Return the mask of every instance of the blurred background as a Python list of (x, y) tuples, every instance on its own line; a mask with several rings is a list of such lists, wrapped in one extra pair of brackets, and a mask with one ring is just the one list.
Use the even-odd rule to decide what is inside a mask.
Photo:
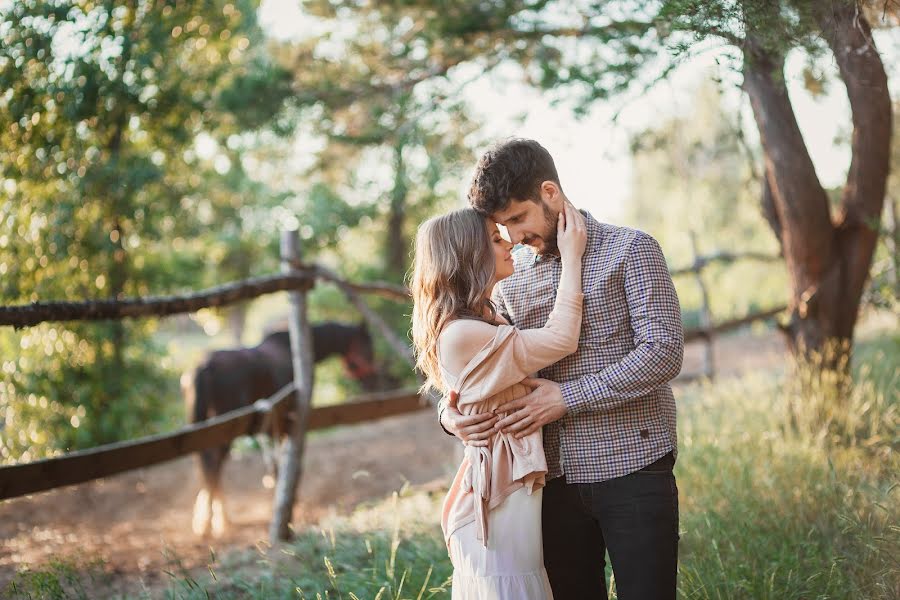
[[(788, 305), (783, 316), (750, 324), (715, 343), (716, 377), (679, 385), (684, 513), (682, 592), (686, 597), (898, 597), (897, 542), (898, 356), (898, 215), (900, 170), (900, 5), (890, 0), (840, 4), (833, 14), (812, 1), (485, 2), (294, 0), (0, 0), (0, 305), (178, 294), (279, 271), (279, 232), (298, 228), (304, 258), (327, 266), (353, 282), (405, 283), (416, 226), (431, 215), (462, 206), (475, 160), (493, 142), (510, 136), (533, 137), (551, 151), (569, 199), (602, 221), (641, 229), (658, 238), (673, 271), (716, 253), (753, 253), (771, 259), (715, 263), (695, 275), (675, 277), (686, 329)], [(352, 589), (360, 597), (403, 597), (400, 559), (420, 597), (445, 597), (448, 564), (434, 533), (438, 493), (453, 463), (452, 446), (428, 415), (312, 435), (311, 462), (317, 449), (346, 462), (341, 471), (301, 489), (305, 525), (331, 528), (331, 539), (313, 534), (293, 547), (297, 565), (239, 559), (227, 569), (247, 585), (197, 579), (225, 563), (200, 544), (179, 536), (191, 498), (170, 499), (192, 471), (186, 462), (163, 476), (166, 465), (123, 476), (117, 494), (158, 492), (148, 503), (172, 507), (114, 537), (129, 540), (117, 564), (111, 538), (89, 546), (102, 559), (92, 566), (50, 559), (101, 531), (118, 504), (98, 489), (61, 491), (0, 504), (8, 519), (0, 569), (24, 591), (42, 574), (120, 574), (85, 594), (189, 597), (203, 589), (241, 597), (306, 597)], [(187, 421), (178, 381), (212, 350), (254, 345), (288, 318), (287, 294), (274, 294), (255, 301), (184, 316), (0, 328), (0, 465), (25, 462), (177, 428)], [(233, 480), (258, 513), (226, 541), (237, 548), (263, 536), (269, 498), (258, 484), (257, 441), (247, 438), (235, 444), (241, 466)], [(314, 406), (340, 403), (362, 391), (335, 357), (316, 365)], [(362, 320), (337, 287), (320, 283), (309, 293), (311, 322)], [(378, 366), (400, 386), (416, 386), (417, 378), (377, 332), (373, 332)], [(408, 340), (410, 305), (372, 296), (366, 301), (402, 339)], [(372, 444), (409, 435), (409, 445), (379, 464), (388, 476), (357, 460)], [(707, 375), (703, 347), (690, 347), (684, 373)], [(737, 513), (760, 525), (757, 537), (742, 539), (733, 530)], [(833, 50), (863, 39), (870, 52), (856, 62)], [(162, 521), (173, 552), (146, 549)], [(397, 488), (402, 493), (358, 518), (357, 502), (378, 500)], [(810, 275), (811, 264), (835, 265), (840, 281)], [(855, 347), (823, 360), (828, 336)], [(854, 386), (831, 386), (823, 371), (851, 374)], [(58, 522), (35, 517), (81, 502)], [(864, 86), (881, 67), (887, 83), (874, 91)], [(765, 506), (782, 506), (781, 520), (769, 521)], [(808, 366), (805, 374), (789, 370), (792, 355)], [(347, 549), (334, 540), (334, 527), (346, 530)], [(94, 525), (70, 529), (61, 521), (81, 519)], [(148, 518), (136, 512), (113, 517), (125, 522)], [(404, 515), (402, 535), (387, 516)], [(304, 580), (280, 578), (280, 568)]]

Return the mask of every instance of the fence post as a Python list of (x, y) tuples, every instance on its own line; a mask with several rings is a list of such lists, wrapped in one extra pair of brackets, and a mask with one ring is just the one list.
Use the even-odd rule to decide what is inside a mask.
[(697, 236), (696, 232), (691, 230), (690, 235), (692, 248), (694, 256), (695, 277), (701, 292), (701, 306), (700, 323), (701, 329), (706, 330), (704, 348), (704, 361), (703, 372), (706, 377), (713, 378), (715, 373), (713, 339), (713, 335), (710, 330), (712, 323), (709, 301), (709, 294), (702, 276), (703, 264), (700, 264), (700, 254), (698, 249)]
[[(289, 329), (295, 388), (295, 419), (291, 420), (290, 434), (281, 448), (278, 478), (275, 491), (273, 515), (269, 533), (270, 542), (274, 544), (279, 540), (288, 540), (291, 534), (290, 525), (297, 489), (302, 473), (302, 463), (306, 432), (309, 417), (313, 383), (313, 358), (312, 335), (308, 320), (306, 290), (294, 290), (289, 292), (291, 311), (289, 317)], [(281, 244), (282, 271), (287, 273), (295, 269), (291, 265), (299, 263), (300, 255), (298, 231), (282, 231)]]

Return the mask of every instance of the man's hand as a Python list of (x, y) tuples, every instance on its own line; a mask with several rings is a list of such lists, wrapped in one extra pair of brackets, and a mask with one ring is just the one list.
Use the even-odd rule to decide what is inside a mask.
[(516, 439), (526, 436), (538, 430), (542, 426), (560, 419), (567, 413), (567, 408), (563, 400), (558, 383), (546, 379), (530, 378), (521, 382), (533, 389), (530, 394), (509, 402), (496, 408), (496, 413), (509, 412), (507, 416), (497, 422), (494, 428), (505, 433), (512, 433)]
[(488, 441), (494, 434), (494, 426), (499, 419), (494, 413), (490, 412), (472, 415), (462, 415), (459, 411), (457, 406), (459, 395), (456, 391), (451, 391), (447, 407), (441, 413), (441, 425), (468, 445), (473, 446), (488, 446)]

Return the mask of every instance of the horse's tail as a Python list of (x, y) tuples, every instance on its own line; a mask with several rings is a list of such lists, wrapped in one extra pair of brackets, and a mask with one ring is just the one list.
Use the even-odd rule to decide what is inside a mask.
[(202, 364), (196, 369), (193, 380), (193, 384), (194, 400), (192, 414), (192, 423), (200, 422), (208, 418), (208, 411), (210, 404), (212, 389), (211, 381), (212, 377), (210, 364)]
[[(212, 368), (207, 362), (197, 367), (192, 376), (187, 378), (189, 383), (185, 388), (185, 397), (193, 404), (189, 408), (189, 417), (192, 423), (198, 423), (204, 421), (210, 416), (208, 412), (211, 407), (213, 388), (213, 377)], [(218, 457), (220, 453), (216, 449), (210, 448), (199, 452), (199, 464), (207, 489), (215, 488), (218, 480), (218, 472), (221, 461)]]

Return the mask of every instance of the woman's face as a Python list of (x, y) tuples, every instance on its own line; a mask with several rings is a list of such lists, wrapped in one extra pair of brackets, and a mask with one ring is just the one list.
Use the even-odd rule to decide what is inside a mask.
[(505, 240), (501, 235), (495, 222), (490, 219), (485, 219), (487, 230), (491, 241), (491, 245), (495, 261), (495, 273), (494, 277), (495, 281), (500, 281), (512, 275), (514, 271), (514, 265), (511, 251), (513, 244)]

